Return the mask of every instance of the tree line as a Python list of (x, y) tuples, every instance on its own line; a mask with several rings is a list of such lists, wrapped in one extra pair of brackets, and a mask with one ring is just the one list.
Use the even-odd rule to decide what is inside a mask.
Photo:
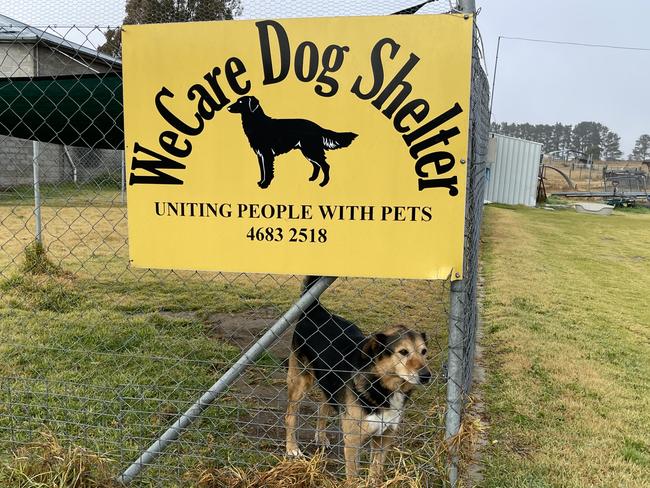
[[(597, 160), (617, 160), (623, 158), (623, 153), (620, 148), (620, 136), (601, 123), (590, 121), (584, 121), (574, 125), (558, 123), (550, 124), (510, 123), (506, 122), (492, 123), (491, 130), (496, 133), (543, 143), (543, 151), (547, 153), (556, 151), (561, 155), (565, 155), (570, 151), (578, 151), (586, 154)], [(650, 159), (650, 135), (644, 134), (637, 139), (634, 149), (627, 159), (636, 160)]]
[[(125, 8), (126, 15), (123, 21), (123, 25), (134, 24), (141, 24), (196, 21), (225, 20), (232, 19), (241, 12), (241, 5), (240, 0), (127, 0)], [(106, 33), (106, 43), (99, 47), (99, 51), (116, 57), (121, 57), (121, 28), (109, 29)]]

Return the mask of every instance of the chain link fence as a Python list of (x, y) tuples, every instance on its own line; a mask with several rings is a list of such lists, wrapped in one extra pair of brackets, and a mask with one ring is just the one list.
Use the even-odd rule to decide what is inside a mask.
[[(300, 296), (302, 277), (270, 275), (145, 270), (129, 268), (124, 167), (120, 137), (110, 132), (120, 124), (121, 106), (110, 106), (111, 96), (89, 82), (89, 75), (120, 91), (119, 35), (110, 36), (123, 10), (108, 2), (98, 12), (91, 3), (78, 0), (66, 15), (46, 1), (21, 6), (11, 15), (39, 19), (30, 26), (19, 19), (0, 15), (0, 149), (0, 454), (1, 461), (14, 467), (0, 477), (8, 487), (20, 477), (10, 453), (30, 458), (30, 450), (56, 447), (56, 443), (78, 446), (101, 457), (92, 458), (108, 479), (114, 479), (228, 369)], [(479, 39), (475, 34), (472, 83), (464, 280), (460, 282), (397, 280), (337, 279), (320, 301), (370, 333), (398, 324), (427, 333), (432, 382), (414, 395), (387, 466), (387, 479), (403, 480), (403, 486), (438, 486), (456, 478), (457, 457), (444, 440), (458, 433), (465, 399), (470, 390), (477, 321), (478, 253), (483, 194), (484, 163), (488, 128), (488, 85), (481, 63)], [(277, 465), (285, 450), (284, 416), (287, 408), (286, 377), (291, 338), (288, 332), (256, 360), (212, 406), (130, 485), (135, 486), (237, 486), (238, 480)], [(409, 9), (413, 3), (396, 0), (351, 2), (271, 1), (224, 2), (223, 18), (297, 17), (335, 15), (385, 15)], [(100, 143), (87, 147), (87, 127), (62, 123), (62, 128), (49, 127), (38, 112), (55, 111), (65, 117), (66, 86), (83, 86), (99, 105), (91, 108), (78, 99), (73, 110), (88, 114), (87, 126), (106, 124), (110, 129)], [(299, 442), (308, 455), (319, 451), (314, 441), (319, 399), (315, 394), (304, 401), (299, 416)], [(343, 475), (342, 435), (336, 421), (326, 428), (333, 448), (320, 462), (334, 477)], [(423, 6), (417, 13), (446, 13), (457, 10), (450, 2), (437, 1)], [(202, 13), (162, 14), (148, 21), (200, 20)], [(30, 83), (36, 77), (59, 81), (54, 88)]]
[(486, 183), (486, 166), (489, 131), (489, 96), (490, 88), (486, 73), (481, 64), (483, 58), (482, 45), (479, 32), (475, 31), (472, 67), (472, 84), (470, 99), (471, 108), (470, 131), (470, 165), (468, 169), (468, 194), (466, 216), (465, 272), (466, 294), (463, 320), (465, 325), (464, 336), (464, 349), (463, 392), (465, 396), (471, 391), (472, 381), (474, 351), (479, 320), (478, 300), (479, 284), (479, 256), (481, 225), (483, 213), (484, 191)]

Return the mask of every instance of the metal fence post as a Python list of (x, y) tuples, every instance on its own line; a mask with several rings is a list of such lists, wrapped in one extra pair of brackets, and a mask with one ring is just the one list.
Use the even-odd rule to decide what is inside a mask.
[[(34, 200), (35, 232), (35, 242), (42, 245), (42, 229), (41, 206), (40, 181), (40, 169), (39, 165), (40, 149), (40, 142), (33, 140), (32, 143), (33, 180)], [(32, 55), (34, 63), (34, 76), (39, 76), (40, 67), (39, 64), (39, 50), (35, 47), (32, 51)]]
[(264, 351), (276, 342), (280, 337), (294, 322), (298, 320), (307, 308), (316, 301), (320, 296), (336, 279), (335, 277), (321, 277), (314, 285), (310, 287), (290, 309), (252, 346), (248, 349), (230, 369), (192, 406), (122, 474), (118, 477), (118, 481), (124, 484), (130, 483), (144, 468), (150, 464), (174, 441), (178, 438), (184, 429), (200, 416), (205, 409), (236, 380), (242, 375), (244, 371), (260, 357)]
[(120, 176), (121, 182), (120, 181), (121, 189), (121, 203), (123, 206), (126, 202), (126, 193), (125, 189), (126, 185), (126, 179), (125, 156), (125, 150), (121, 150), (121, 178)]
[(445, 438), (448, 444), (449, 452), (449, 463), (448, 470), (450, 483), (452, 487), (456, 486), (458, 478), (458, 446), (450, 441), (459, 431), (463, 406), (463, 382), (464, 364), (463, 360), (464, 350), (464, 302), (465, 284), (463, 280), (451, 282), (448, 342), (447, 410), (445, 421)]
[(459, 0), (458, 3), (458, 7), (462, 12), (469, 13), (474, 13), (476, 10), (475, 0)]
[(39, 165), (40, 149), (40, 143), (36, 141), (32, 141), (33, 155), (33, 179), (34, 201), (35, 231), (35, 241), (40, 244), (42, 244), (42, 229), (41, 206), (40, 179), (40, 169)]

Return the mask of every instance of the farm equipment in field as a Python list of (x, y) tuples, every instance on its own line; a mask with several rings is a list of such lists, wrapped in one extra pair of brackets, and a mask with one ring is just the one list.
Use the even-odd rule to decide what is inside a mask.
[(630, 207), (639, 204), (650, 204), (650, 196), (648, 192), (648, 181), (650, 178), (650, 173), (645, 172), (643, 166), (634, 168), (625, 167), (621, 168), (611, 168), (605, 165), (602, 170), (602, 187), (599, 189), (589, 189), (586, 191), (567, 191), (553, 192), (554, 195), (572, 198), (572, 197), (587, 198), (601, 198), (609, 204), (618, 207)]
[(614, 191), (637, 192), (647, 192), (647, 182), (648, 176), (645, 172), (638, 168), (628, 169), (621, 169), (609, 170), (606, 166), (603, 170), (603, 179), (605, 191), (610, 190)]
[(612, 191), (612, 197), (606, 202), (617, 207), (630, 207), (636, 205), (636, 199), (634, 195), (645, 194), (648, 201), (647, 184), (648, 175), (644, 171), (639, 168), (609, 170), (606, 166), (603, 170), (603, 177), (604, 191)]

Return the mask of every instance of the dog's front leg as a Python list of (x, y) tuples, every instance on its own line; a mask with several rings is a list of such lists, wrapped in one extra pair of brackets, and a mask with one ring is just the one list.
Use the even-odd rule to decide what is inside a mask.
[(274, 155), (269, 152), (259, 152), (258, 155), (258, 161), (260, 169), (260, 181), (258, 182), (258, 186), (263, 189), (269, 186), (274, 177)]
[(300, 451), (295, 433), (297, 424), (299, 408), (299, 404), (313, 384), (314, 379), (312, 375), (304, 371), (294, 353), (290, 353), (287, 378), (288, 392), (288, 396), (287, 409), (285, 419), (286, 441), (286, 452), (288, 456), (294, 457), (298, 457), (302, 456), (302, 452)]
[(257, 151), (256, 150), (256, 155), (257, 155), (260, 174), (260, 178), (257, 184), (261, 187), (263, 182), (265, 181), (265, 175), (264, 158), (261, 152)]
[(355, 418), (348, 413), (343, 413), (341, 421), (341, 425), (343, 433), (344, 443), (344, 453), (346, 469), (346, 476), (350, 481), (359, 476), (359, 451), (364, 439), (361, 430), (361, 426), (359, 418)]
[(393, 443), (394, 438), (394, 434), (390, 428), (385, 434), (378, 436), (372, 437), (372, 449), (371, 462), (369, 470), (369, 479), (372, 484), (381, 484), (387, 453)]

